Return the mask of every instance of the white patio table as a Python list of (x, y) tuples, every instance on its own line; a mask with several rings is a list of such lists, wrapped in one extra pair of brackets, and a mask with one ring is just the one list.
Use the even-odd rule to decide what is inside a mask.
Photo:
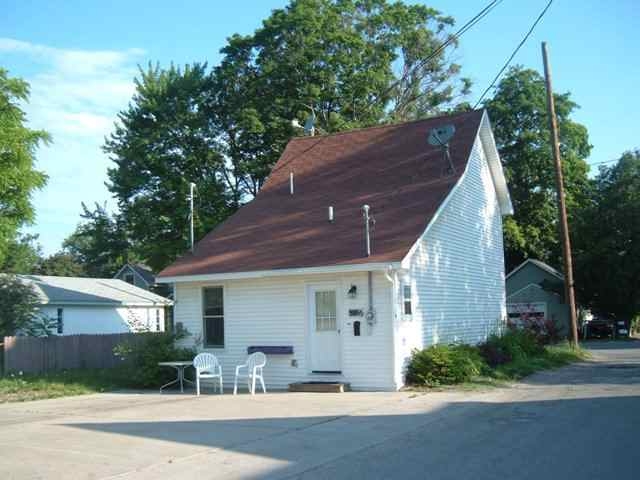
[(160, 387), (160, 393), (162, 393), (163, 389), (169, 386), (174, 384), (179, 383), (181, 393), (184, 393), (184, 382), (194, 385), (194, 382), (184, 377), (184, 370), (188, 367), (193, 365), (193, 361), (167, 361), (165, 362), (159, 362), (158, 365), (161, 366), (165, 366), (174, 368), (177, 372), (177, 378), (166, 384)]

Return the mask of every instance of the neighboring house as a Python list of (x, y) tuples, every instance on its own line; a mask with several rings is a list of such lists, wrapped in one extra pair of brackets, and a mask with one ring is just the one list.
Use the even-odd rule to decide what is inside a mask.
[(16, 275), (24, 283), (32, 285), (41, 300), (40, 312), (56, 322), (54, 333), (60, 335), (121, 333), (134, 331), (164, 331), (164, 319), (165, 307), (172, 304), (170, 300), (117, 279), (109, 279), (28, 275)]
[(115, 274), (113, 278), (119, 279), (137, 287), (147, 290), (151, 290), (156, 284), (155, 275), (150, 268), (140, 264), (135, 264), (127, 263)]
[(533, 259), (528, 259), (508, 274), (506, 278), (507, 306), (509, 318), (515, 320), (525, 317), (553, 320), (565, 335), (568, 331), (570, 317), (569, 306), (564, 301), (564, 276), (552, 267), (540, 261)]
[[(450, 116), (321, 136), (292, 138), (256, 198), (198, 242), (193, 253), (187, 253), (157, 276), (159, 282), (174, 283), (175, 318), (191, 335), (182, 342), (212, 352), (221, 360), (225, 382), (232, 381), (235, 366), (243, 362), (249, 350), (264, 350), (268, 357), (265, 378), (270, 387), (285, 388), (289, 383), (301, 381), (348, 381), (354, 389), (398, 389), (404, 384), (404, 369), (412, 350), (439, 342), (480, 342), (506, 319), (502, 230), (502, 216), (513, 211), (487, 115), (481, 110)], [(451, 172), (443, 149), (426, 142), (430, 130), (448, 124), (456, 127), (449, 149), (454, 168)], [(363, 205), (370, 205), (371, 253), (367, 256)]]

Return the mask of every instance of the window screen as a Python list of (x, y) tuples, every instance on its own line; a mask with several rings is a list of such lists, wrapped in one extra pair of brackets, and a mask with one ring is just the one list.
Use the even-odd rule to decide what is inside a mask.
[(205, 347), (224, 347), (224, 316), (223, 291), (223, 287), (208, 287), (203, 289), (203, 325), (204, 341)]
[(59, 334), (63, 334), (64, 327), (63, 320), (63, 308), (58, 308), (57, 311), (57, 333)]
[(409, 285), (404, 285), (403, 288), (403, 306), (404, 314), (407, 315), (411, 315), (412, 313), (412, 301), (411, 286)]

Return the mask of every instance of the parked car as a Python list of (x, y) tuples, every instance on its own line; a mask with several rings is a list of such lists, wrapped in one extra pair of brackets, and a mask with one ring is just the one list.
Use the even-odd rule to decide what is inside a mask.
[(612, 317), (599, 316), (595, 316), (589, 320), (584, 322), (581, 328), (581, 334), (584, 339), (593, 338), (625, 338), (629, 336), (629, 326), (627, 321), (616, 319)]

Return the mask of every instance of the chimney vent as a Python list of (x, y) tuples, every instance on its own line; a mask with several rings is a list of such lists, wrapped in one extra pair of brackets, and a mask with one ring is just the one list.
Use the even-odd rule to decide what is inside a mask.
[(328, 209), (328, 219), (330, 223), (333, 223), (334, 221), (334, 208), (333, 206), (329, 206)]
[(293, 172), (290, 172), (289, 180), (290, 194), (291, 195), (295, 194), (294, 193), (294, 176)]

